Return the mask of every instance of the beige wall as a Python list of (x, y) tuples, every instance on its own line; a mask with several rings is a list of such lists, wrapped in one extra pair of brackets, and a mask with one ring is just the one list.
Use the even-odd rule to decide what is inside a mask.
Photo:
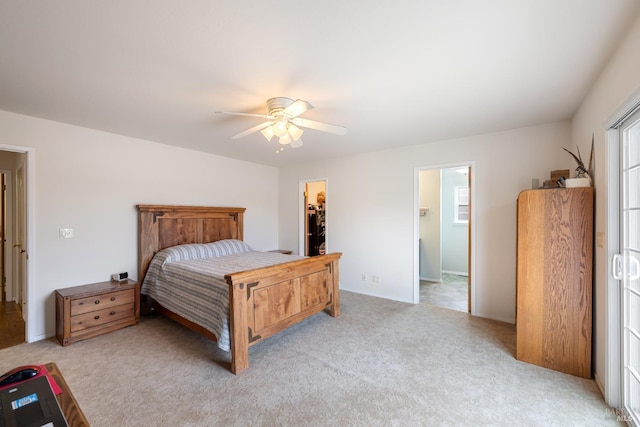
[[(628, 33), (592, 87), (572, 120), (572, 144), (580, 147), (582, 153), (588, 153), (593, 134), (595, 139), (595, 170), (594, 184), (596, 192), (595, 232), (605, 234), (605, 242), (609, 237), (607, 233), (607, 225), (610, 219), (607, 212), (608, 193), (606, 143), (604, 123), (625, 101), (632, 93), (640, 88), (640, 17), (638, 17)], [(607, 346), (606, 295), (608, 276), (608, 252), (611, 248), (605, 247), (596, 247), (594, 255), (594, 370), (599, 386), (605, 389), (608, 382), (605, 357)]]
[[(278, 193), (277, 189), (278, 169), (170, 146), (16, 114), (0, 111), (0, 146), (32, 147), (34, 171), (31, 183), (34, 218), (31, 225), (34, 244), (29, 249), (30, 277), (28, 338), (38, 339), (53, 335), (55, 327), (54, 289), (107, 280), (112, 273), (126, 271), (133, 277), (137, 277), (137, 229), (136, 204), (173, 204), (245, 207), (245, 240), (257, 249), (267, 250), (277, 248)], [(74, 228), (74, 239), (58, 239), (59, 228)]]
[[(474, 313), (480, 316), (508, 322), (515, 321), (515, 280), (516, 198), (521, 190), (530, 188), (532, 178), (549, 176), (549, 171), (569, 167), (570, 161), (560, 148), (570, 141), (570, 122), (559, 122), (549, 124), (453, 140), (422, 144), (418, 141), (413, 146), (340, 158), (329, 162), (314, 162), (281, 168), (279, 182), (279, 231), (280, 247), (297, 248), (299, 219), (298, 192), (300, 181), (322, 176), (328, 179), (330, 204), (327, 214), (329, 252), (341, 251), (340, 280), (343, 289), (412, 303), (414, 296), (414, 260), (418, 231), (414, 226), (417, 186), (416, 168), (458, 163), (473, 164), (475, 228), (475, 301)], [(379, 276), (379, 283), (362, 280), (362, 274)]]

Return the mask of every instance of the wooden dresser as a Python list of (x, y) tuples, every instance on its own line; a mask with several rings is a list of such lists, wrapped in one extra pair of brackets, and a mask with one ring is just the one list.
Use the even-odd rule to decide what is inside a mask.
[(56, 336), (63, 346), (82, 340), (114, 331), (118, 329), (137, 324), (140, 316), (140, 286), (136, 281), (128, 280), (122, 282), (110, 281), (78, 286), (56, 290)]
[(517, 297), (516, 316), (517, 332), (516, 359), (585, 378), (591, 377), (593, 216), (594, 188), (563, 188), (558, 189), (530, 190), (521, 192), (518, 198), (517, 251)]

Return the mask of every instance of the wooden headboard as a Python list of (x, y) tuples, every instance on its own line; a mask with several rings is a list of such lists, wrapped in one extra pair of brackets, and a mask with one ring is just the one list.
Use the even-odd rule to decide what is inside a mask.
[(138, 231), (138, 280), (141, 284), (148, 267), (155, 253), (164, 248), (181, 244), (196, 243), (207, 243), (225, 239), (234, 239), (243, 240), (243, 215), (246, 208), (183, 206), (159, 205), (136, 205), (139, 212)]

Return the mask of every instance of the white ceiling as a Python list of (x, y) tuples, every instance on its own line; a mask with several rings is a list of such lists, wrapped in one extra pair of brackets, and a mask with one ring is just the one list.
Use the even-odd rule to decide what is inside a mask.
[[(253, 1), (191, 0), (63, 0), (47, 1), (1, 0), (0, 5), (0, 109), (275, 166), (503, 130), (570, 118), (607, 59), (640, 10), (638, 0), (396, 0), (392, 1), (338, 0), (311, 1), (291, 0)], [(305, 147), (275, 154), (276, 143), (269, 143), (258, 133), (233, 141), (231, 136), (259, 123), (261, 119), (213, 114), (217, 110), (266, 113), (266, 99), (278, 96), (305, 99), (316, 107), (302, 117), (347, 126), (350, 132), (342, 137), (307, 129), (304, 135)]]

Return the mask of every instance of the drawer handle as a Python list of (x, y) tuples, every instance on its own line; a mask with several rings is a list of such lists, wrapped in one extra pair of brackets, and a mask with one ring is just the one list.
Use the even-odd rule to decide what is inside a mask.
[(116, 314), (116, 312), (115, 311), (111, 311), (110, 314), (111, 316), (112, 314), (112, 316)]
[(99, 298), (97, 301), (96, 299), (94, 303), (96, 304), (99, 304), (100, 302)]
[(97, 315), (93, 318), (96, 320), (97, 320), (101, 317), (98, 315)]
[(116, 299), (115, 295), (114, 297), (113, 295), (110, 299), (111, 301), (115, 301)]

